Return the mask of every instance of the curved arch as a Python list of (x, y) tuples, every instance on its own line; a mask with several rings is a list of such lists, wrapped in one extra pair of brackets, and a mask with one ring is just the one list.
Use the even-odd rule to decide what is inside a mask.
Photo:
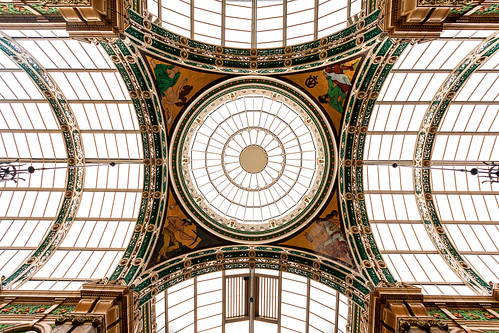
[(448, 76), (435, 95), (424, 116), (418, 132), (414, 156), (414, 165), (419, 168), (414, 168), (414, 185), (417, 204), (421, 217), (428, 235), (441, 255), (452, 270), (467, 284), (479, 293), (490, 293), (492, 288), (478, 273), (474, 271), (461, 255), (441, 224), (438, 215), (431, 192), (430, 170), (422, 168), (430, 166), (432, 153), (438, 128), (452, 101), (459, 90), (473, 73), (491, 56), (499, 49), (499, 39), (495, 34), (482, 42), (462, 60)]
[(346, 229), (347, 236), (355, 254), (355, 259), (365, 277), (375, 285), (381, 281), (396, 282), (383, 259), (377, 246), (369, 223), (365, 201), (363, 179), (363, 159), (367, 128), (377, 98), (383, 84), (397, 59), (402, 53), (408, 44), (407, 42), (394, 42), (382, 34), (371, 50), (370, 60), (366, 62), (361, 71), (362, 80), (357, 81), (345, 116), (341, 134), (340, 146), (339, 186), (341, 207)]
[(127, 87), (136, 112), (141, 133), (144, 156), (144, 186), (138, 216), (131, 239), (121, 260), (111, 276), (110, 280), (124, 279), (129, 284), (144, 268), (161, 231), (161, 223), (166, 200), (168, 173), (166, 165), (167, 161), (166, 127), (158, 101), (151, 84), (152, 80), (144, 69), (144, 63), (137, 49), (126, 44), (120, 39), (114, 44), (101, 44), (115, 64)]
[(4, 35), (0, 39), (0, 49), (24, 70), (43, 93), (47, 99), (54, 113), (63, 134), (69, 165), (74, 167), (67, 169), (67, 175), (66, 192), (56, 219), (53, 223), (50, 231), (41, 242), (39, 246), (19, 268), (2, 282), (2, 286), (6, 287), (18, 282), (24, 281), (35, 274), (47, 261), (64, 238), (72, 224), (81, 200), (84, 176), (84, 169), (77, 166), (84, 166), (84, 155), (81, 137), (76, 119), (62, 91), (44, 68), (37, 62), (33, 56), (12, 39)]
[(212, 71), (239, 74), (277, 74), (292, 71), (299, 71), (322, 65), (329, 62), (334, 62), (360, 52), (374, 43), (375, 39), (382, 31), (377, 24), (380, 11), (375, 11), (366, 17), (362, 17), (357, 23), (335, 34), (307, 43), (284, 47), (267, 49), (245, 49), (224, 47), (203, 43), (180, 36), (164, 29), (152, 23), (150, 17), (141, 15), (131, 10), (129, 10), (130, 25), (126, 30), (127, 37), (135, 44), (149, 51), (166, 58), (186, 65)]
[(220, 247), (196, 252), (172, 259), (166, 262), (151, 268), (134, 281), (135, 289), (140, 307), (158, 293), (176, 284), (193, 277), (217, 271), (241, 268), (260, 268), (285, 271), (304, 276), (324, 284), (344, 294), (361, 307), (365, 309), (366, 299), (373, 285), (357, 273), (344, 266), (324, 258), (307, 253), (277, 246), (231, 246), (227, 247)]

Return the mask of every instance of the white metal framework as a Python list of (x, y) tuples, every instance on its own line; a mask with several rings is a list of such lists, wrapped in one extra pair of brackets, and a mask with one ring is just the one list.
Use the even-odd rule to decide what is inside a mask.
[[(71, 228), (52, 256), (33, 277), (14, 286), (23, 289), (61, 289), (77, 290), (85, 281), (109, 276), (121, 258), (133, 231), (142, 190), (142, 145), (135, 112), (121, 77), (105, 52), (99, 45), (78, 42), (69, 38), (64, 31), (20, 31), (11, 30), (3, 32), (9, 35), (43, 66), (62, 91), (77, 121), (83, 142), (85, 162), (106, 164), (95, 167), (86, 168), (81, 202)], [(0, 156), (2, 160), (11, 160), (19, 158), (21, 162), (38, 167), (66, 166), (67, 158), (62, 133), (49, 104), (25, 71), (0, 51)], [(7, 277), (37, 249), (53, 224), (66, 189), (66, 169), (36, 171), (24, 181), (0, 183), (0, 274)], [(107, 164), (114, 161), (118, 164), (112, 168)]]
[(202, 116), (203, 122), (195, 129), (189, 144), (190, 159), (189, 168), (192, 181), (208, 206), (220, 216), (236, 223), (246, 224), (250, 229), (285, 217), (295, 210), (309, 192), (317, 175), (317, 170), (324, 168), (318, 162), (319, 155), (313, 125), (306, 123), (304, 117), (283, 100), (265, 95), (243, 93), (237, 97), (219, 105), (207, 114)]
[(338, 1), (334, 0), (147, 0), (147, 9), (152, 15), (156, 16), (163, 27), (177, 34), (207, 43), (231, 47), (254, 48), (262, 48), (279, 47), (307, 42), (332, 34), (342, 29), (346, 28), (349, 18), (361, 12), (361, 0)]
[[(439, 39), (431, 42), (409, 46), (401, 56), (391, 72), (380, 94), (369, 125), (364, 158), (372, 163), (381, 163), (386, 165), (367, 165), (364, 169), (364, 185), (370, 223), (384, 259), (396, 279), (421, 286), (427, 294), (474, 294), (449, 267), (434, 246), (422, 222), (415, 198), (412, 169), (402, 167), (394, 169), (389, 166), (393, 163), (412, 165), (417, 134), (424, 115), (439, 87), (463, 58), (491, 33), (486, 31), (447, 31)], [(431, 191), (437, 206), (440, 220), (459, 251), (486, 281), (499, 281), (499, 268), (498, 189), (489, 183), (483, 183), (474, 176), (453, 171), (431, 170)], [(431, 162), (432, 167), (469, 168), (481, 165), (482, 161), (499, 161), (499, 144), (497, 140), (499, 121), (498, 113), (499, 58), (497, 54), (474, 73), (453, 100), (438, 130)]]
[[(347, 332), (347, 325), (349, 301), (347, 297), (325, 285), (301, 276), (284, 272), (261, 269), (237, 269), (211, 273), (193, 278), (178, 284), (156, 295), (155, 314), (158, 333), (215, 332), (229, 333), (238, 332), (248, 332), (253, 327), (251, 331), (271, 333), (284, 332), (288, 333), (319, 332), (330, 333)], [(252, 303), (249, 297), (253, 297)]]

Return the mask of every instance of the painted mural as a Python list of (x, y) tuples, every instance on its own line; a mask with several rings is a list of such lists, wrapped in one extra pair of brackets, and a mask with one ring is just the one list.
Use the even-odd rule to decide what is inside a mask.
[(169, 255), (181, 247), (186, 247), (190, 249), (195, 249), (202, 240), (199, 236), (197, 230), (197, 226), (188, 218), (182, 218), (178, 216), (166, 216), (166, 222), (161, 235), (161, 239), (163, 244), (159, 250), (158, 254), (157, 261), (161, 261), (163, 259), (168, 259)]
[[(348, 71), (355, 71), (354, 66), (343, 64), (328, 65), (323, 71), (323, 74), (328, 84), (328, 89), (326, 93), (318, 96), (319, 102), (323, 104), (328, 104), (339, 113), (343, 113), (345, 101), (351, 85), (351, 77), (344, 73)], [(355, 67), (358, 65), (357, 61)]]
[(214, 82), (225, 76), (188, 68), (153, 57), (148, 54), (144, 54), (151, 75), (155, 80), (155, 85), (165, 118), (169, 130), (173, 121), (177, 118), (193, 99), (199, 91), (214, 84)]
[(173, 65), (161, 63), (158, 64), (155, 59), (151, 59), (150, 64), (154, 72), (157, 82), (161, 98), (161, 102), (165, 109), (174, 105), (181, 107), (185, 105), (187, 96), (192, 90), (193, 86), (187, 84), (188, 78), (182, 77), (178, 67)]
[(309, 71), (301, 72), (294, 74), (283, 75), (282, 78), (286, 80), (291, 81), (299, 86), (304, 90), (310, 93), (315, 99), (317, 103), (322, 106), (329, 115), (336, 128), (341, 128), (341, 120), (352, 86), (357, 74), (357, 70), (363, 59), (363, 56), (332, 64)]
[(308, 250), (316, 254), (339, 262), (349, 267), (355, 267), (353, 259), (347, 240), (346, 236), (343, 230), (342, 223), (337, 210), (333, 210), (332, 212), (323, 217), (320, 217), (311, 222), (309, 226), (297, 235), (289, 240), (278, 245), (290, 246), (304, 250)]
[(149, 267), (168, 260), (180, 255), (186, 254), (190, 252), (212, 247), (224, 245), (228, 241), (224, 241), (215, 236), (201, 226), (191, 218), (187, 216), (179, 206), (170, 191), (168, 198), (168, 205), (166, 211), (166, 216), (161, 233), (159, 237), (151, 259), (149, 263)]

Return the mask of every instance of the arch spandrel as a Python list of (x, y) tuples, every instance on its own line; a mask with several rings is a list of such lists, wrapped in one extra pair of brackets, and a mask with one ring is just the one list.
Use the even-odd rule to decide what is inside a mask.
[[(206, 90), (229, 79), (234, 76), (186, 67), (148, 52), (140, 52), (146, 71), (157, 96), (157, 107), (162, 110), (162, 120), (166, 122), (166, 127), (169, 134), (166, 139), (173, 148), (178, 144), (178, 139), (174, 136), (174, 128), (180, 126), (184, 115), (189, 109), (189, 105)], [(331, 128), (328, 140), (337, 140), (341, 123), (351, 92), (351, 88), (355, 83), (364, 59), (364, 54), (343, 61), (297, 73), (287, 74), (279, 77), (289, 85), (288, 91), (293, 91), (292, 87), (296, 86), (296, 91), (305, 91), (304, 102), (313, 101), (324, 115), (320, 121), (328, 124)], [(185, 198), (183, 194), (171, 191), (178, 186), (173, 181), (170, 187), (163, 217), (164, 226), (158, 231), (155, 248), (148, 253), (149, 261), (146, 267), (151, 267), (180, 255), (210, 247), (231, 244), (230, 239), (211, 234), (209, 230), (200, 226), (199, 221), (182, 202)], [(332, 179), (331, 193), (320, 200), (325, 202), (319, 214), (304, 226), (298, 234), (292, 235), (273, 243), (280, 244), (311, 252), (352, 268), (357, 267), (347, 241), (345, 232), (341, 224), (340, 210), (337, 203), (336, 186)], [(322, 234), (329, 235), (323, 240), (319, 240), (317, 236)], [(332, 159), (330, 168), (334, 168), (335, 163)], [(332, 102), (328, 94), (337, 99)], [(328, 236), (335, 239), (328, 240)], [(336, 250), (337, 245), (341, 250)]]

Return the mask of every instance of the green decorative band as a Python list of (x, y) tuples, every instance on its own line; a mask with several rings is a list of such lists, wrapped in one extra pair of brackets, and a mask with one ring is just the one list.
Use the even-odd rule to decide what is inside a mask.
[(75, 305), (60, 305), (50, 312), (50, 315), (63, 315), (68, 313), (73, 312), (76, 307)]
[(417, 6), (437, 7), (451, 7), (464, 6), (469, 4), (473, 2), (473, 0), (418, 0)]
[(153, 331), (152, 328), (151, 318), (152, 318), (150, 311), (149, 303), (145, 304), (141, 307), (142, 319), (142, 326), (143, 332), (147, 332), (148, 333)]
[(351, 98), (343, 121), (340, 145), (339, 190), (342, 214), (350, 246), (354, 249), (355, 259), (365, 278), (376, 285), (383, 280), (394, 283), (394, 279), (384, 262), (371, 231), (363, 194), (363, 168), (361, 163), (356, 163), (362, 161), (364, 152), (365, 133), (378, 94), (392, 67), (397, 58), (405, 48), (408, 43), (395, 44), (388, 38), (380, 40), (371, 47), (368, 59), (361, 70), (361, 75), (355, 85), (355, 90), (351, 94)]
[(353, 333), (357, 333), (364, 332), (363, 330), (362, 323), (363, 321), (362, 316), (363, 312), (364, 312), (362, 308), (356, 304), (352, 304), (352, 308), (351, 322), (350, 320), (351, 326), (351, 330), (349, 330)]
[(36, 15), (35, 13), (37, 12), (42, 15), (51, 15), (56, 17), (60, 15), (59, 9), (53, 7), (49, 7), (45, 5), (35, 4), (32, 3), (28, 5), (18, 5), (14, 4), (2, 3), (1, 6), (0, 16), (5, 15)]
[(475, 5), (471, 4), (473, 5), (466, 5), (454, 8), (451, 9), (450, 14), (459, 14), (461, 15), (469, 11), (479, 5)]
[(357, 23), (332, 35), (306, 43), (292, 46), (267, 49), (243, 49), (218, 46), (199, 42), (170, 32), (151, 22), (145, 17), (140, 15), (136, 12), (129, 10), (130, 25), (126, 30), (126, 35), (134, 44), (139, 45), (153, 53), (173, 61), (202, 69), (220, 72), (243, 74), (273, 74), (291, 71), (303, 70), (322, 65), (328, 62), (333, 62), (361, 51), (382, 32), (376, 23), (380, 13), (379, 9), (373, 12), (368, 16), (361, 18)]
[[(335, 157), (336, 153), (336, 147), (331, 129), (324, 116), (315, 105), (295, 88), (276, 80), (258, 77), (246, 77), (226, 81), (211, 89), (206, 95), (202, 96), (192, 103), (178, 123), (171, 145), (171, 166), (170, 170), (176, 193), (182, 200), (188, 211), (192, 212), (197, 221), (208, 229), (214, 231), (223, 237), (236, 241), (267, 242), (274, 241), (297, 229), (313, 218), (328, 198), (334, 184), (334, 178), (336, 171)], [(307, 192), (307, 202), (303, 207), (299, 207), (289, 216), (288, 220), (265, 229), (256, 231), (236, 229), (229, 223), (222, 223), (219, 217), (213, 216), (209, 209), (204, 209), (201, 204), (202, 201), (184, 174), (186, 156), (183, 155), (188, 149), (185, 145), (193, 127), (199, 123), (199, 118), (203, 118), (202, 113), (206, 108), (221, 103), (220, 99), (228, 98), (232, 95), (237, 95), (238, 91), (245, 90), (267, 91), (271, 94), (282, 96), (289, 101), (290, 105), (295, 104), (299, 110), (303, 111), (314, 130), (318, 146), (316, 151), (322, 155), (317, 159), (322, 160), (322, 172), (318, 172), (318, 177), (314, 182), (314, 190)]]
[(470, 321), (495, 321), (495, 322), (499, 321), (499, 318), (494, 315), (490, 312), (486, 310), (473, 310), (469, 309), (465, 310), (458, 310), (448, 309), (450, 312), (455, 318)]
[[(84, 156), (80, 132), (74, 115), (61, 90), (43, 67), (25, 50), (13, 39), (3, 36), (0, 40), (0, 49), (6, 54), (26, 72), (41, 91), (50, 105), (61, 129), (68, 159), (72, 160), (72, 164), (76, 166), (84, 165)], [(39, 246), (25, 262), (13, 273), (3, 281), (2, 286), (8, 286), (27, 279), (36, 273), (52, 255), (62, 241), (71, 226), (80, 203), (84, 176), (84, 168), (72, 168), (67, 170), (66, 192), (57, 216), (51, 228)]]
[(447, 315), (442, 311), (440, 309), (436, 309), (434, 310), (428, 310), (428, 312), (429, 316), (433, 317), (437, 319), (445, 320), (449, 319)]
[[(457, 92), (467, 81), (472, 74), (491, 56), (499, 49), (499, 38), (493, 37), (485, 40), (466, 56), (464, 60), (452, 71), (439, 89), (424, 116), (421, 124), (416, 142), (414, 157), (414, 165), (420, 167), (429, 165), (435, 139), (435, 130), (440, 124)], [(429, 169), (416, 168), (414, 172), (414, 183), (417, 205), (428, 235), (441, 255), (453, 271), (468, 285), (478, 292), (491, 292), (492, 288), (478, 273), (474, 271), (461, 255), (440, 223), (436, 207), (431, 196), (431, 178)]]
[(338, 291), (347, 296), (361, 308), (365, 309), (366, 301), (373, 286), (357, 273), (345, 267), (319, 257), (311, 256), (310, 254), (279, 247), (246, 246), (242, 249), (235, 247), (224, 247), (207, 250), (173, 259), (152, 268), (145, 272), (134, 282), (135, 286), (134, 291), (137, 297), (139, 306), (146, 304), (150, 299), (160, 292), (192, 277), (218, 271), (242, 268), (259, 268), (285, 271), (304, 276), (324, 284)]
[(48, 310), (50, 306), (40, 305), (13, 304), (8, 304), (1, 308), (0, 311), (0, 315), (31, 315), (44, 313)]
[[(150, 161), (144, 165), (143, 184), (143, 194), (134, 231), (126, 250), (119, 264), (111, 276), (110, 280), (124, 279), (128, 283), (133, 282), (134, 277), (141, 272), (150, 255), (162, 222), (167, 190), (168, 174), (165, 164), (167, 157), (166, 128), (159, 103), (153, 92), (152, 81), (144, 67), (140, 54), (136, 53), (137, 49), (118, 40), (115, 44), (100, 43), (115, 64), (130, 94), (142, 133), (142, 144), (144, 159)], [(159, 131), (151, 130), (154, 125), (158, 125)], [(159, 166), (155, 161), (162, 161)]]

